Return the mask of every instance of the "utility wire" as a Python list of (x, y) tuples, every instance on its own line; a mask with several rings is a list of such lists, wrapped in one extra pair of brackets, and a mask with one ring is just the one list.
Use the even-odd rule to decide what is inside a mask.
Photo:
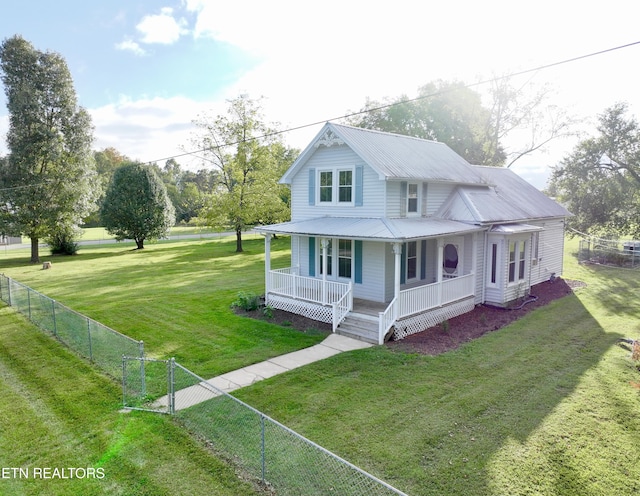
[[(319, 125), (328, 122), (344, 119), (401, 105), (409, 104), (444, 94), (452, 90), (441, 91), (374, 107), (315, 122), (305, 124), (261, 135), (247, 139), (222, 144), (214, 148), (220, 148), (228, 146), (233, 146), (248, 141), (253, 141), (271, 137)], [(470, 88), (496, 82), (523, 75), (548, 69), (616, 51), (635, 46), (640, 44), (640, 40), (634, 42), (566, 59), (511, 73), (506, 75), (494, 77), (477, 82), (463, 85), (464, 88)], [(207, 151), (212, 147), (208, 147), (146, 162), (146, 164), (151, 164)]]

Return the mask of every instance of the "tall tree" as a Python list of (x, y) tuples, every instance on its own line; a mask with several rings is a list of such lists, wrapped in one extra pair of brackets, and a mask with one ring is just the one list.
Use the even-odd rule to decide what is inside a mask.
[(570, 226), (581, 232), (597, 235), (629, 235), (640, 238), (640, 152), (640, 128), (635, 118), (627, 116), (627, 103), (618, 103), (604, 111), (598, 118), (597, 135), (581, 141), (574, 149), (553, 171), (550, 181), (549, 192), (560, 199), (575, 216), (570, 219)]
[(133, 239), (136, 243), (138, 249), (143, 249), (145, 239), (156, 239), (166, 235), (175, 222), (175, 212), (162, 181), (154, 169), (150, 166), (137, 163), (131, 163), (122, 166), (115, 171), (111, 182), (107, 190), (101, 210), (101, 216), (104, 225), (108, 232), (116, 236), (117, 240)]
[[(571, 121), (558, 109), (545, 103), (547, 92), (522, 88), (514, 89), (506, 78), (497, 78), (489, 94), (489, 107), (485, 106), (481, 95), (461, 82), (451, 82), (440, 80), (428, 83), (419, 89), (417, 98), (409, 99), (404, 95), (394, 99), (387, 99), (383, 102), (367, 101), (363, 109), (348, 121), (352, 125), (443, 142), (471, 163), (480, 165), (509, 166), (521, 157), (541, 148), (553, 139), (568, 134)], [(504, 143), (509, 135), (525, 129), (528, 139), (518, 147), (507, 150)]]
[(269, 126), (264, 123), (259, 102), (252, 100), (245, 94), (229, 102), (227, 116), (219, 116), (213, 120), (204, 118), (195, 122), (200, 131), (193, 142), (203, 151), (206, 160), (214, 166), (218, 172), (216, 185), (206, 212), (208, 225), (222, 229), (232, 228), (236, 234), (236, 252), (242, 252), (242, 233), (247, 227), (259, 222), (264, 218), (285, 220), (290, 215), (283, 186), (278, 184), (278, 180), (291, 162), (291, 154), (287, 154), (279, 136)]
[(93, 130), (89, 114), (78, 105), (72, 79), (64, 59), (57, 53), (38, 51), (19, 35), (4, 40), (0, 48), (0, 65), (9, 113), (9, 129), (7, 135), (9, 154), (0, 171), (1, 194), (0, 209), (4, 209), (4, 218), (13, 234), (23, 234), (31, 239), (31, 263), (39, 262), (39, 240), (54, 234), (59, 230), (71, 232), (95, 207), (95, 174), (91, 149)]

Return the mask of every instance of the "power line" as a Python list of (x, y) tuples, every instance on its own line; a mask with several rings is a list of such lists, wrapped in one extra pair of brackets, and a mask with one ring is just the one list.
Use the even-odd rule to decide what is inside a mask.
[[(216, 147), (219, 148), (236, 145), (242, 142), (262, 139), (323, 124), (327, 122), (344, 119), (389, 108), (396, 106), (412, 103), (444, 94), (451, 90), (440, 91), (433, 93), (378, 106), (376, 107), (346, 114), (340, 116), (313, 122), (262, 135), (247, 139), (223, 144)], [(470, 88), (496, 82), (515, 77), (552, 68), (570, 63), (638, 45), (640, 45), (640, 40), (625, 44), (555, 62), (550, 63), (500, 76), (495, 77), (477, 82), (463, 85), (462, 88)], [(151, 164), (207, 151), (212, 148), (209, 147), (146, 162), (144, 163)]]

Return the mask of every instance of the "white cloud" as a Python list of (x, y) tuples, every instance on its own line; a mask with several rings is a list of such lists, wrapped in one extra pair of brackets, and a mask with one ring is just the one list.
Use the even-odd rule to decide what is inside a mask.
[(135, 28), (142, 34), (141, 42), (148, 44), (174, 44), (183, 35), (187, 34), (186, 21), (183, 19), (176, 19), (173, 15), (173, 9), (164, 7), (159, 15), (146, 15)]
[[(94, 144), (94, 149), (102, 149), (112, 147), (132, 159), (147, 162), (157, 161), (162, 165), (165, 159), (192, 151), (191, 139), (196, 129), (192, 122), (198, 115), (212, 110), (215, 115), (224, 112), (224, 108), (214, 102), (199, 103), (184, 97), (160, 98), (133, 100), (123, 97), (116, 103), (89, 110), (95, 127), (96, 142)], [(185, 155), (177, 160), (186, 167), (201, 167), (198, 159), (191, 155)]]
[(122, 42), (115, 45), (118, 50), (129, 51), (133, 53), (138, 56), (142, 56), (146, 55), (146, 51), (136, 42), (129, 39), (127, 39)]

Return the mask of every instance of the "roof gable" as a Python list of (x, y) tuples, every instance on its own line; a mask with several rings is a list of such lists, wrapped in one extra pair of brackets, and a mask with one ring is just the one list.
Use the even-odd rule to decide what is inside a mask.
[(506, 168), (473, 166), (493, 186), (481, 187), (461, 186), (455, 190), (435, 215), (442, 218), (460, 221), (481, 223), (508, 222), (557, 217), (564, 217), (572, 215), (565, 208), (544, 194), (512, 171)]
[(473, 166), (443, 143), (394, 134), (341, 125), (327, 122), (318, 134), (284, 175), (280, 182), (291, 183), (293, 177), (311, 157), (317, 148), (324, 146), (347, 145), (366, 163), (376, 172), (381, 180), (417, 180), (443, 182), (451, 182), (461, 184), (484, 184), (484, 179)]

